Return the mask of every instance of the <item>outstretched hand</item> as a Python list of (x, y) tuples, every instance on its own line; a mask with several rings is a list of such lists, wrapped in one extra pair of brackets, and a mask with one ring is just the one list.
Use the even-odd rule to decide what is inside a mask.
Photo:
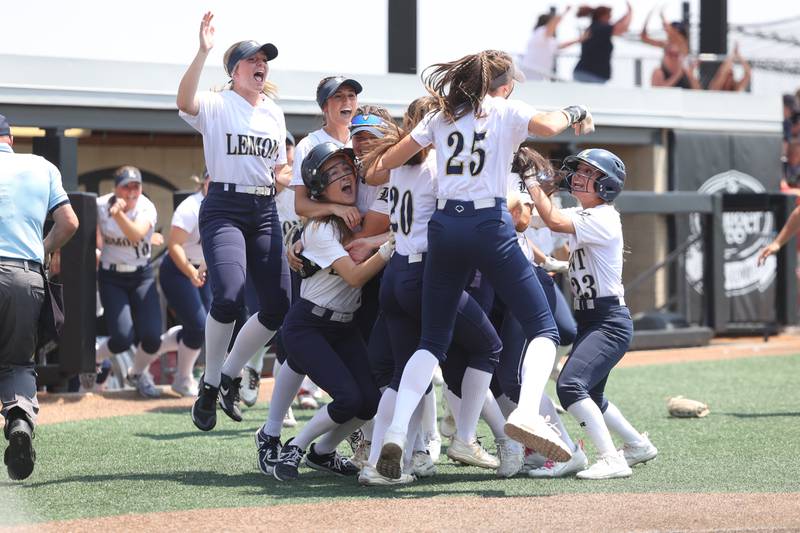
[(215, 29), (213, 25), (211, 24), (214, 16), (212, 12), (209, 11), (204, 14), (200, 26), (199, 37), (200, 51), (207, 53), (214, 47), (214, 37)]
[(764, 265), (766, 261), (769, 256), (775, 254), (779, 251), (780, 247), (776, 242), (772, 242), (763, 248), (759, 254), (757, 261), (758, 266)]

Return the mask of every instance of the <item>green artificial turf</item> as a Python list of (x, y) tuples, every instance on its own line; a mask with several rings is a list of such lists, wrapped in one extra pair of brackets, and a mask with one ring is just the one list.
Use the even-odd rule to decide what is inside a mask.
[[(342, 479), (303, 468), (299, 482), (281, 483), (257, 470), (253, 434), (267, 414), (265, 405), (245, 411), (245, 420), (237, 425), (219, 412), (217, 428), (206, 435), (194, 429), (186, 409), (169, 409), (141, 415), (40, 426), (34, 441), (38, 456), (34, 474), (25, 482), (0, 481), (0, 525), (96, 516), (216, 507), (260, 506), (344, 498), (351, 499), (375, 497), (419, 498), (468, 495), (507, 497), (593, 492), (800, 492), (800, 464), (796, 451), (800, 436), (800, 392), (797, 387), (800, 370), (800, 355), (651, 366), (614, 370), (606, 392), (639, 430), (648, 432), (661, 453), (655, 461), (635, 467), (630, 479), (602, 481), (534, 480), (522, 476), (509, 480), (498, 480), (488, 471), (452, 464), (442, 451), (437, 476), (402, 488), (361, 488), (354, 479)], [(712, 414), (705, 419), (672, 419), (666, 413), (666, 398), (678, 394), (710, 403)], [(487, 447), (494, 449), (490, 433), (483, 423), (478, 431)], [(566, 423), (574, 438), (584, 438), (574, 421), (567, 414)], [(313, 413), (295, 410), (301, 425)], [(592, 458), (593, 451), (587, 442), (587, 452)], [(284, 439), (296, 431), (285, 431)]]

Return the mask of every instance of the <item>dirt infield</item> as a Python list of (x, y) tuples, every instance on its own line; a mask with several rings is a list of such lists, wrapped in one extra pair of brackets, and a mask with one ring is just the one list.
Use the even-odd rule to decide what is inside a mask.
[[(398, 499), (376, 498), (365, 501), (340, 500), (311, 504), (288, 504), (242, 509), (230, 508), (128, 515), (44, 523), (9, 529), (13, 531), (86, 531), (162, 530), (166, 524), (195, 531), (216, 531), (221, 530), (260, 531), (276, 528), (285, 531), (316, 529), (327, 531), (581, 531), (691, 531), (800, 530), (800, 493), (720, 494), (675, 493), (615, 494), (596, 493), (533, 497), (442, 497)], [(158, 400), (142, 400), (132, 391), (90, 394), (42, 395), (40, 420), (43, 424), (144, 413), (184, 406), (189, 409), (193, 399), (176, 397), (165, 387), (165, 397)], [(767, 344), (760, 339), (717, 339), (710, 346), (698, 348), (631, 352), (624, 358), (621, 367), (760, 356), (800, 354), (800, 334), (772, 337)], [(272, 379), (263, 379), (260, 399), (265, 402), (271, 394)]]
[(648, 531), (659, 530), (682, 531), (791, 531), (800, 529), (800, 494), (583, 494), (524, 498), (483, 498), (478, 496), (451, 498), (433, 498), (408, 500), (375, 498), (366, 503), (362, 501), (340, 501), (315, 504), (281, 505), (258, 508), (203, 510), (204, 519), (199, 519), (197, 511), (107, 517), (96, 519), (55, 522), (14, 529), (10, 531), (99, 531), (162, 530), (167, 523), (176, 528), (186, 525), (193, 531), (266, 531), (270, 530), (295, 531), (312, 529), (323, 531), (460, 531)]

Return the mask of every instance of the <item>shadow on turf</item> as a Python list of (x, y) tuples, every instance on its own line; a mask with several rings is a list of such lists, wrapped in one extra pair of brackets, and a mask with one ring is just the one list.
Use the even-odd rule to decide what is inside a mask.
[(721, 412), (720, 415), (726, 416), (730, 416), (738, 418), (751, 418), (774, 417), (796, 417), (800, 416), (800, 412), (785, 412), (763, 413), (731, 413)]
[[(104, 484), (128, 481), (140, 483), (153, 483), (176, 482), (187, 486), (260, 490), (263, 495), (278, 499), (289, 499), (294, 500), (305, 497), (316, 499), (349, 497), (371, 497), (424, 498), (440, 495), (453, 496), (462, 494), (476, 496), (475, 488), (465, 489), (457, 488), (458, 483), (470, 483), (480, 481), (497, 481), (493, 475), (455, 472), (438, 474), (434, 477), (405, 486), (391, 487), (362, 487), (357, 484), (356, 478), (346, 479), (319, 472), (303, 470), (299, 481), (289, 482), (280, 482), (271, 477), (256, 472), (252, 472), (229, 475), (211, 471), (184, 471), (167, 474), (161, 473), (97, 474), (98, 475), (75, 476), (36, 483), (26, 483), (18, 488), (28, 490), (56, 484), (73, 483), (91, 483)], [(479, 495), (483, 497), (507, 497), (506, 491), (501, 490), (482, 490)]]

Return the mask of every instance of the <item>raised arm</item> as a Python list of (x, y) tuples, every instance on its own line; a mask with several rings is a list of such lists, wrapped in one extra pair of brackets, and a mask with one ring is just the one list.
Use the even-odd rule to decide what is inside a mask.
[(295, 212), (300, 216), (310, 218), (321, 218), (330, 215), (334, 215), (342, 219), (351, 229), (357, 226), (361, 223), (361, 215), (357, 208), (353, 206), (347, 206), (312, 200), (308, 195), (308, 191), (306, 187), (302, 185), (293, 186), (295, 193)]
[(199, 104), (197, 98), (197, 91), (202, 70), (207, 57), (214, 44), (214, 28), (211, 24), (213, 17), (212, 12), (206, 12), (201, 22), (199, 34), (199, 48), (195, 57), (182, 78), (179, 85), (176, 101), (178, 109), (195, 117), (199, 112)]
[(544, 224), (554, 232), (563, 233), (575, 234), (575, 228), (571, 219), (565, 215), (556, 207), (552, 203), (550, 199), (535, 180), (526, 180), (526, 185), (536, 207), (538, 215)]
[(591, 114), (586, 106), (579, 105), (577, 106), (570, 106), (561, 110), (541, 113), (534, 115), (531, 119), (528, 126), (528, 130), (530, 134), (541, 137), (550, 137), (559, 134), (569, 127), (573, 127), (576, 135), (587, 134), (593, 132), (595, 128)]
[(628, 0), (627, 5), (627, 11), (625, 15), (616, 22), (613, 26), (613, 36), (621, 35), (628, 31), (632, 17), (632, 5)]
[(652, 9), (648, 14), (645, 20), (642, 30), (640, 34), (640, 39), (646, 44), (663, 48), (667, 46), (667, 41), (659, 40), (652, 38), (649, 34), (647, 30), (648, 23), (650, 18), (652, 14)]

